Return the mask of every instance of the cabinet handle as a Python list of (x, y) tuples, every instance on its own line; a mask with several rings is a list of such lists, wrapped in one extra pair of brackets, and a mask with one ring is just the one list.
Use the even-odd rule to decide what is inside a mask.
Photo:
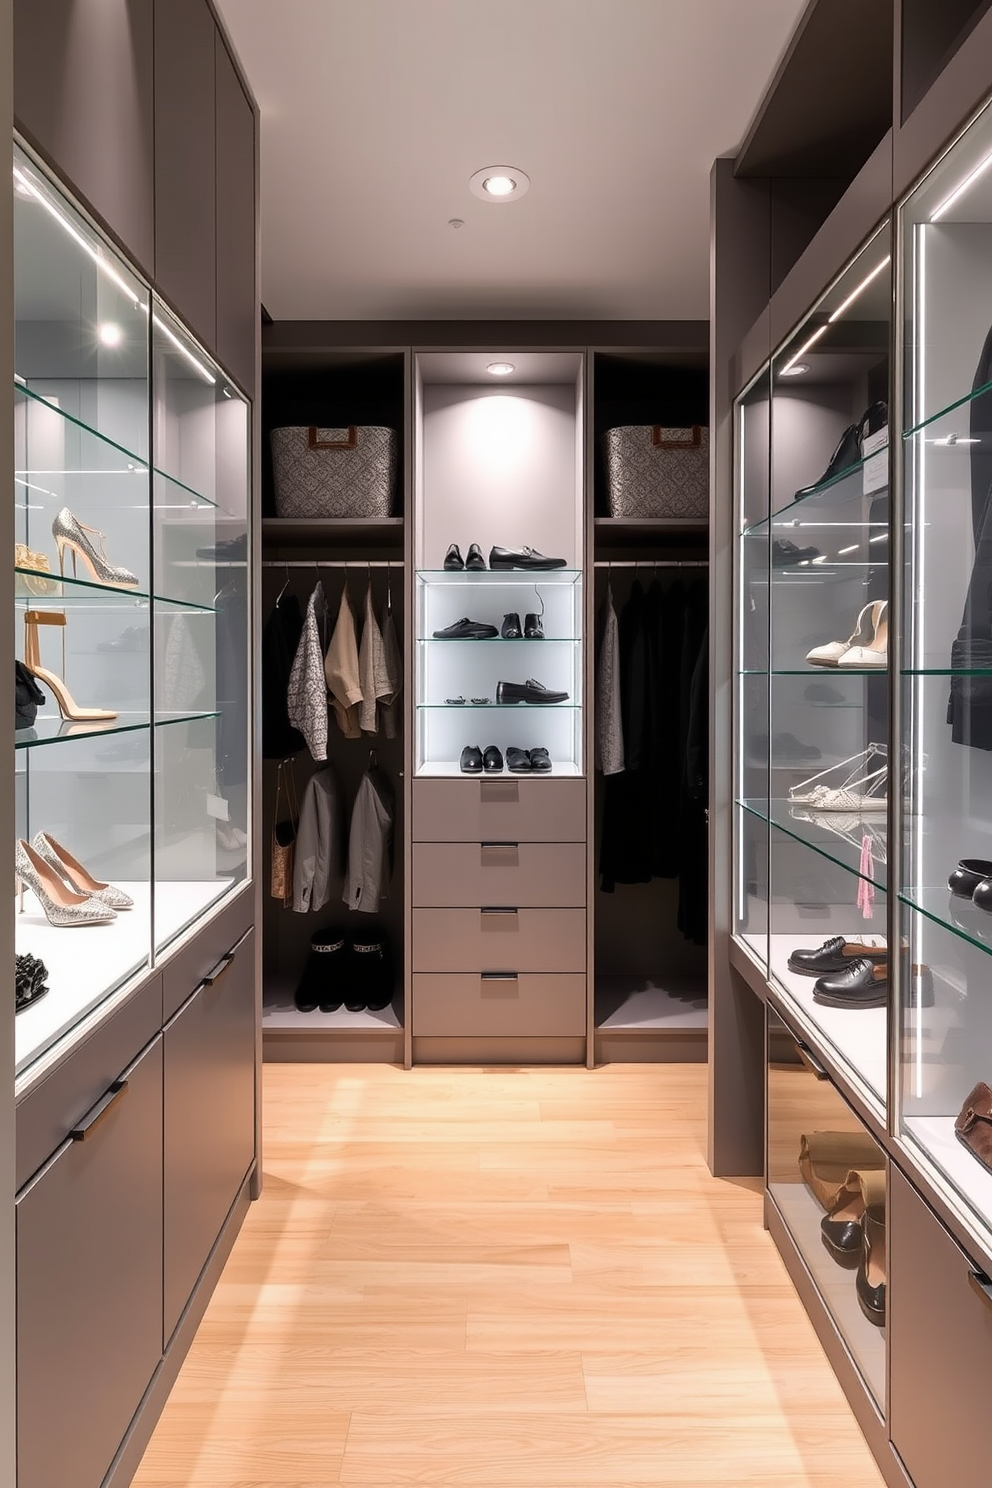
[(480, 912), (481, 917), (500, 916), (517, 916), (519, 912), (517, 908), (513, 907), (481, 907)]
[(114, 1082), (76, 1126), (70, 1131), (72, 1141), (85, 1141), (91, 1136), (113, 1106), (128, 1090), (128, 1082), (125, 1078)]
[(968, 1277), (969, 1285), (988, 1307), (992, 1307), (992, 1282), (988, 1275), (977, 1269), (969, 1269)]
[(483, 982), (517, 982), (519, 974), (517, 972), (503, 971), (489, 971), (480, 973)]
[(519, 846), (518, 842), (504, 841), (490, 841), (481, 843), (482, 850), (517, 850)]
[(828, 1081), (830, 1077), (827, 1071), (811, 1052), (807, 1045), (797, 1039), (796, 1047), (802, 1061), (813, 1074), (818, 1081)]
[(229, 969), (235, 959), (235, 955), (233, 951), (225, 954), (211, 971), (204, 976), (202, 985), (213, 986), (220, 980)]

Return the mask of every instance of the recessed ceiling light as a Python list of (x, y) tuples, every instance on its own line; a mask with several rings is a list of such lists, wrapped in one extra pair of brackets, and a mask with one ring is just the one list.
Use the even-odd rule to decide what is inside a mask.
[(111, 348), (120, 346), (123, 340), (123, 331), (120, 325), (114, 322), (103, 322), (98, 327), (98, 334), (100, 342), (104, 345)]
[(506, 376), (512, 373), (515, 369), (515, 364), (507, 362), (494, 362), (487, 365), (487, 372), (494, 376)]
[(530, 184), (529, 177), (522, 171), (516, 168), (502, 165), (492, 165), (474, 173), (469, 182), (471, 192), (484, 201), (504, 203), (517, 200), (528, 191)]
[(784, 368), (779, 375), (782, 377), (793, 377), (803, 375), (809, 371), (809, 365), (804, 363), (795, 363)]

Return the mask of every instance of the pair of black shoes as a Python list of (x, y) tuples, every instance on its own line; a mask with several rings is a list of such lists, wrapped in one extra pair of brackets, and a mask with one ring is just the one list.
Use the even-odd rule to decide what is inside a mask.
[[(494, 744), (482, 751), (476, 746), (466, 746), (462, 751), (460, 759), (461, 773), (490, 775), (502, 773), (504, 768), (504, 759), (502, 753)], [(512, 773), (546, 773), (552, 771), (552, 763), (548, 750), (543, 747), (527, 750), (511, 746), (506, 751), (506, 768)]]
[[(842, 935), (829, 939), (814, 950), (793, 950), (788, 961), (789, 970), (817, 978), (813, 988), (813, 1001), (819, 1005), (843, 1009), (884, 1008), (888, 1002), (889, 972), (887, 947), (847, 941)], [(934, 1004), (933, 976), (928, 966), (916, 965), (911, 968), (911, 982), (908, 997), (913, 1006), (928, 1007)]]
[(510, 640), (529, 639), (545, 639), (541, 615), (530, 613), (526, 614), (523, 627), (521, 627), (520, 616), (516, 611), (505, 614), (500, 631), (501, 638)]
[[(526, 546), (516, 550), (493, 546), (489, 555), (489, 568), (493, 570), (550, 570), (566, 567), (566, 559), (548, 557), (534, 549)], [(443, 561), (443, 568), (448, 571), (485, 570), (486, 563), (479, 545), (474, 543), (470, 545), (467, 555), (464, 560), (457, 544), (451, 543)]]
[(948, 887), (956, 898), (968, 900), (980, 909), (992, 914), (992, 861), (977, 859), (962, 859), (948, 878)]
[(313, 934), (307, 961), (294, 997), (296, 1008), (302, 1012), (337, 1012), (343, 1007), (349, 1012), (382, 1011), (390, 1005), (394, 989), (394, 974), (390, 944), (384, 932), (375, 928), (349, 936), (341, 928), (330, 928)]
[(506, 613), (500, 630), (494, 625), (463, 617), (444, 628), (433, 632), (433, 638), (441, 640), (490, 640), (500, 636), (504, 639), (544, 639), (541, 617), (535, 614), (526, 614), (524, 627), (521, 627), (519, 613)]

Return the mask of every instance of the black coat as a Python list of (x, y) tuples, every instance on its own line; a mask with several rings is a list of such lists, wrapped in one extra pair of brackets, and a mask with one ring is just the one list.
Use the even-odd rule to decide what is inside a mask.
[(265, 625), (262, 638), (262, 752), (265, 759), (283, 759), (296, 754), (306, 747), (304, 737), (289, 723), (287, 709), (287, 692), (290, 673), (302, 632), (303, 621), (298, 599), (292, 593), (285, 593), (275, 606)]

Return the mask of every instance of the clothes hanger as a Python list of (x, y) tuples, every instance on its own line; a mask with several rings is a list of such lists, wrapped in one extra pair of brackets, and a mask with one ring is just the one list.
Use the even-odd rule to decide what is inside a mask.
[(285, 567), (285, 580), (282, 587), (279, 592), (275, 601), (275, 608), (277, 609), (281, 600), (290, 584), (290, 576), (288, 562)]

